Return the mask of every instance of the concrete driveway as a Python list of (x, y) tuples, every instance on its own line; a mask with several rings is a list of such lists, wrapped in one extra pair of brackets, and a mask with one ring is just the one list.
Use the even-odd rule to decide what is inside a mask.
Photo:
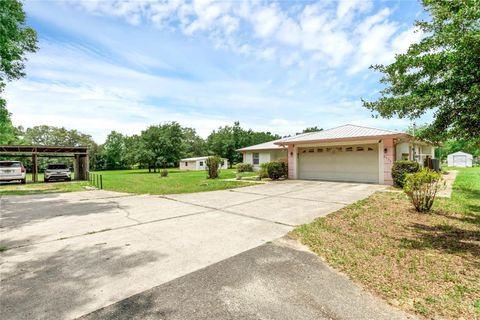
[(1, 197), (0, 201), (1, 223), (1, 245), (10, 249), (0, 254), (1, 282), (0, 313), (3, 319), (64, 319), (75, 318), (241, 253), (283, 236), (296, 225), (308, 222), (367, 196), (384, 187), (364, 184), (303, 181), (286, 181), (259, 185), (224, 191), (165, 196), (133, 195), (102, 191), (42, 195)]

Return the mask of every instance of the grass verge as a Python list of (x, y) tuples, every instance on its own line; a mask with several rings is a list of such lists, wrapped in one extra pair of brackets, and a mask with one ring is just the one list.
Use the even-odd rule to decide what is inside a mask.
[(438, 198), (432, 212), (428, 214), (417, 213), (403, 193), (395, 193), (381, 192), (313, 222), (299, 227), (292, 231), (291, 236), (298, 239), (323, 258), (333, 267), (346, 273), (349, 277), (396, 306), (425, 318), (460, 319), (480, 319), (480, 168), (461, 169), (455, 181), (451, 198)]
[(82, 181), (73, 181), (69, 182), (57, 182), (45, 183), (41, 182), (37, 183), (29, 183), (24, 185), (18, 184), (4, 184), (0, 185), (0, 195), (21, 195), (38, 194), (45, 193), (68, 192), (85, 191), (87, 186), (88, 186), (88, 182)]

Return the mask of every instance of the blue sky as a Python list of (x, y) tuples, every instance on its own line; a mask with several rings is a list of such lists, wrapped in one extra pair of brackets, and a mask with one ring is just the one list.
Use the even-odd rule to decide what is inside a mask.
[[(411, 122), (406, 119), (373, 119), (370, 112), (362, 107), (360, 99), (374, 99), (381, 88), (379, 74), (367, 68), (372, 64), (391, 62), (395, 54), (404, 52), (410, 43), (420, 40), (422, 34), (413, 30), (413, 22), (424, 15), (418, 1), (303, 1), (299, 2), (225, 1), (220, 2), (198, 1), (90, 1), (25, 1), (25, 8), (31, 25), (38, 31), (40, 49), (28, 58), (26, 79), (7, 84), (6, 97), (16, 125), (30, 126), (44, 124), (74, 128), (92, 135), (97, 142), (102, 142), (111, 129), (127, 134), (138, 133), (149, 125), (169, 121), (179, 121), (182, 125), (196, 128), (198, 133), (205, 137), (214, 129), (238, 120), (243, 127), (274, 132), (283, 135), (292, 134), (310, 126), (328, 128), (348, 123), (401, 130)], [(430, 116), (426, 116), (417, 123), (428, 121)]]

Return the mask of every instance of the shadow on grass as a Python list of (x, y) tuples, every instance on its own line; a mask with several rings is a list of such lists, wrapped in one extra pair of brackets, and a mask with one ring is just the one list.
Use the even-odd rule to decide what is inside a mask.
[(447, 219), (462, 222), (465, 228), (457, 223), (448, 223), (448, 220), (443, 224), (427, 225), (419, 223), (413, 223), (409, 226), (418, 236), (413, 239), (401, 239), (401, 246), (408, 249), (432, 249), (442, 251), (451, 254), (460, 255), (478, 267), (480, 254), (480, 230), (466, 228), (467, 224), (479, 225), (480, 221), (480, 216), (473, 213), (462, 216), (454, 216), (446, 212), (436, 212), (434, 213)]
[[(7, 251), (2, 254), (6, 261), (2, 267), (2, 294), (0, 298), (0, 313), (3, 319), (62, 319), (71, 318), (71, 311), (80, 310), (90, 304), (94, 305), (100, 300), (100, 304), (106, 303), (119, 293), (114, 283), (116, 279), (128, 276), (133, 268), (151, 263), (164, 257), (155, 252), (147, 251), (137, 251), (133, 253), (126, 253), (124, 247), (119, 246), (111, 247), (105, 247), (107, 243), (100, 243), (95, 245), (90, 245), (80, 249), (72, 249), (66, 246), (56, 251), (38, 252), (31, 252), (22, 249)], [(28, 259), (21, 256), (28, 254)]]

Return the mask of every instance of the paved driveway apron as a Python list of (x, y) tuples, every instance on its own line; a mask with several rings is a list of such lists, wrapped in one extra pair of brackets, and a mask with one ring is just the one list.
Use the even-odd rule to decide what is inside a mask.
[(10, 249), (0, 254), (1, 282), (0, 313), (3, 319), (52, 319), (75, 318), (238, 254), (283, 236), (296, 225), (308, 222), (367, 196), (383, 187), (374, 185), (304, 181), (285, 181), (222, 191), (165, 196), (133, 195), (104, 191), (94, 191), (58, 194), (2, 197), (0, 203), (1, 245)]

